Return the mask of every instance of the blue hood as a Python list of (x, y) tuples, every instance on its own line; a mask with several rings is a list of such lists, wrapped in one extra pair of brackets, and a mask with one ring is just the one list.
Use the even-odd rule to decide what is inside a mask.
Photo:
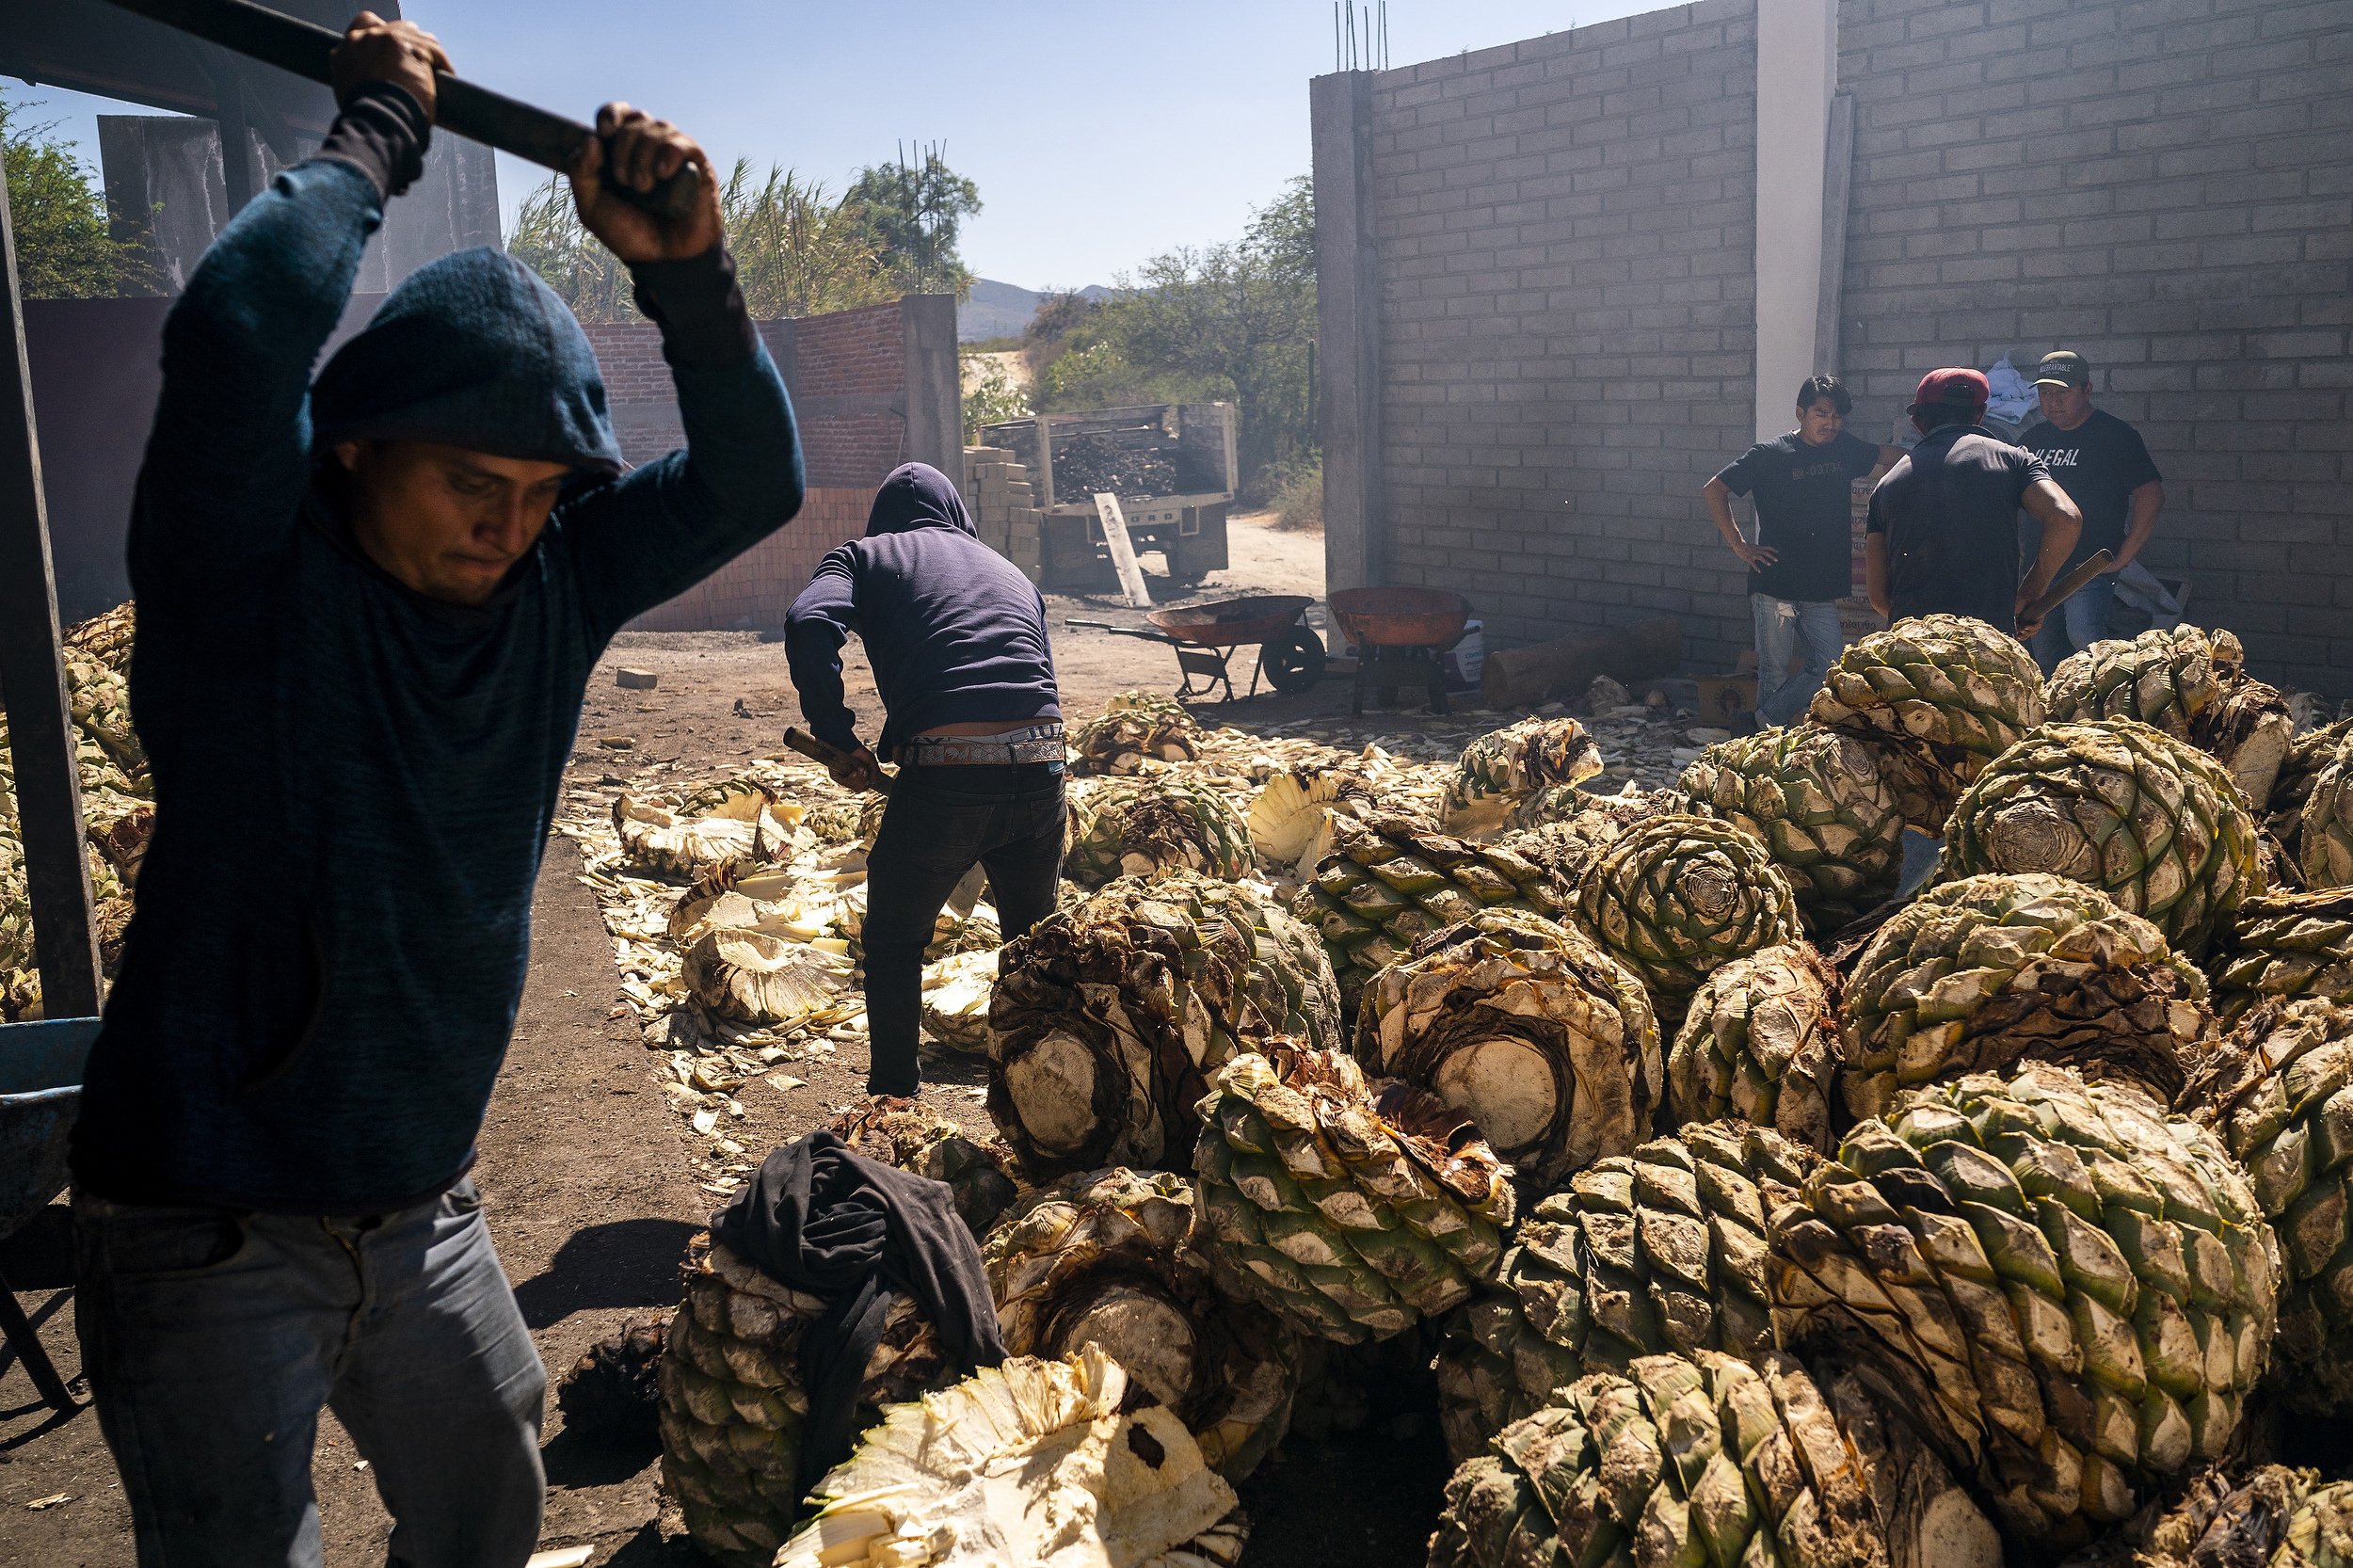
[(622, 456), (609, 423), (601, 374), (585, 335), (563, 301), (525, 266), (500, 251), (479, 247), (443, 257), (411, 274), (385, 300), (366, 328), (335, 352), (312, 388), (313, 450), (353, 439), (434, 441), (516, 459), (557, 462), (604, 475), (620, 472)]
[(928, 527), (948, 527), (977, 538), (977, 531), (954, 486), (937, 469), (916, 461), (895, 468), (877, 490), (866, 530), (868, 537)]

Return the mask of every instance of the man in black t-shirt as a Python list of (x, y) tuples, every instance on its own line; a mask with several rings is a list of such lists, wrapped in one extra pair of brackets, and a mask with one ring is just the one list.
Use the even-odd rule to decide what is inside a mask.
[[(1866, 570), (1872, 605), (1892, 621), (1940, 612), (1973, 616), (2020, 637), (2031, 636), (2041, 622), (2020, 624), (2019, 615), (2050, 585), (2075, 542), (2082, 521), (2076, 507), (2033, 454), (1993, 439), (1977, 429), (1989, 398), (1988, 379), (1974, 368), (1939, 369), (1921, 379), (1910, 412), (1923, 438), (1881, 481), (1870, 499), (1866, 538)], [(2021, 583), (2017, 513), (2022, 507), (2042, 524), (2042, 544), (2033, 568)]]
[(2019, 444), (2041, 457), (2051, 476), (2075, 504), (2084, 520), (2080, 536), (2062, 570), (2073, 568), (2102, 548), (2114, 552), (2114, 565), (2070, 598), (2035, 636), (2034, 652), (2046, 672), (2070, 654), (2105, 637), (2116, 573), (2133, 561), (2152, 535), (2163, 500), (2160, 475), (2140, 435), (2124, 421), (2093, 407), (2089, 390), (2089, 367), (2083, 355), (2064, 350), (2047, 355), (2040, 363), (2036, 384), (2044, 421), (2025, 431)]
[[(1852, 589), (1851, 487), (1855, 480), (1877, 473), (1900, 456), (1894, 447), (1876, 447), (1842, 431), (1852, 399), (1835, 376), (1816, 376), (1798, 389), (1796, 430), (1772, 440), (1759, 442), (1706, 482), (1703, 496), (1724, 541), (1748, 568), (1758, 658), (1757, 723), (1768, 726), (1790, 723), (1802, 712), (1845, 645), (1835, 601)], [(1753, 543), (1742, 536), (1731, 514), (1729, 497), (1753, 494), (1759, 536)], [(1794, 644), (1802, 649), (1803, 676), (1794, 680), (1787, 674)]]

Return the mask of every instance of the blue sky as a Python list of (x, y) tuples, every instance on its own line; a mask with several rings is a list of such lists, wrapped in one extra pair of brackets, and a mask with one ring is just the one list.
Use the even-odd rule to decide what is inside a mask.
[[(793, 166), (838, 190), (860, 164), (888, 160), (896, 143), (944, 140), (951, 165), (977, 181), (985, 208), (966, 231), (963, 252), (977, 274), (1034, 287), (1100, 283), (1164, 248), (1235, 237), (1250, 213), (1310, 164), (1306, 79), (1333, 68), (1331, 0), (1201, 0), (1146, 7), (1128, 0), (902, 0), (896, 5), (682, 0), (650, 6), (601, 0), (405, 0), (404, 10), (441, 37), (461, 74), (584, 120), (605, 98), (624, 97), (687, 126), (723, 168), (739, 155)], [(1582, 0), (1575, 6), (1529, 0), (1391, 0), (1389, 57), (1400, 65), (1654, 8), (1652, 0)], [(5, 88), (96, 159), (95, 114), (120, 106), (9, 81)], [(539, 171), (502, 158), (502, 196), (510, 214)]]

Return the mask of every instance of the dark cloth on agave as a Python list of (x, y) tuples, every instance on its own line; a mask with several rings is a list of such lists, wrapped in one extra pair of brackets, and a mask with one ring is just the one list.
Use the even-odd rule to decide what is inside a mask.
[(952, 1192), (946, 1184), (859, 1156), (832, 1132), (817, 1131), (772, 1150), (750, 1183), (712, 1219), (713, 1237), (774, 1280), (827, 1302), (826, 1311), (802, 1335), (800, 1372), (810, 1401), (796, 1484), (804, 1497), (834, 1465), (849, 1457), (856, 1436), (859, 1393), (892, 1304), (903, 1294), (916, 1299), (950, 1359), (967, 1370), (1000, 1364), (1006, 1352), (978, 1244), (955, 1209)]

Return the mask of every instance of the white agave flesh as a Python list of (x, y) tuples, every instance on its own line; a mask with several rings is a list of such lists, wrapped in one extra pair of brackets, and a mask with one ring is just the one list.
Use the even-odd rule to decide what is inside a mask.
[(1191, 1433), (1162, 1406), (1119, 1416), (1127, 1375), (1093, 1343), (1063, 1361), (1016, 1357), (914, 1403), (891, 1407), (848, 1462), (829, 1474), (819, 1492), (828, 1499), (814, 1521), (778, 1552), (777, 1568), (996, 1568), (1006, 1563), (1052, 1568), (1147, 1568), (1219, 1525), (1236, 1507), (1232, 1488), (1208, 1468)]
[(821, 946), (792, 942), (759, 931), (723, 928), (706, 932), (685, 953), (682, 973), (683, 984), (703, 1005), (725, 1018), (789, 1028), (838, 1020), (850, 1012), (843, 1000), (853, 968), (846, 958)]

